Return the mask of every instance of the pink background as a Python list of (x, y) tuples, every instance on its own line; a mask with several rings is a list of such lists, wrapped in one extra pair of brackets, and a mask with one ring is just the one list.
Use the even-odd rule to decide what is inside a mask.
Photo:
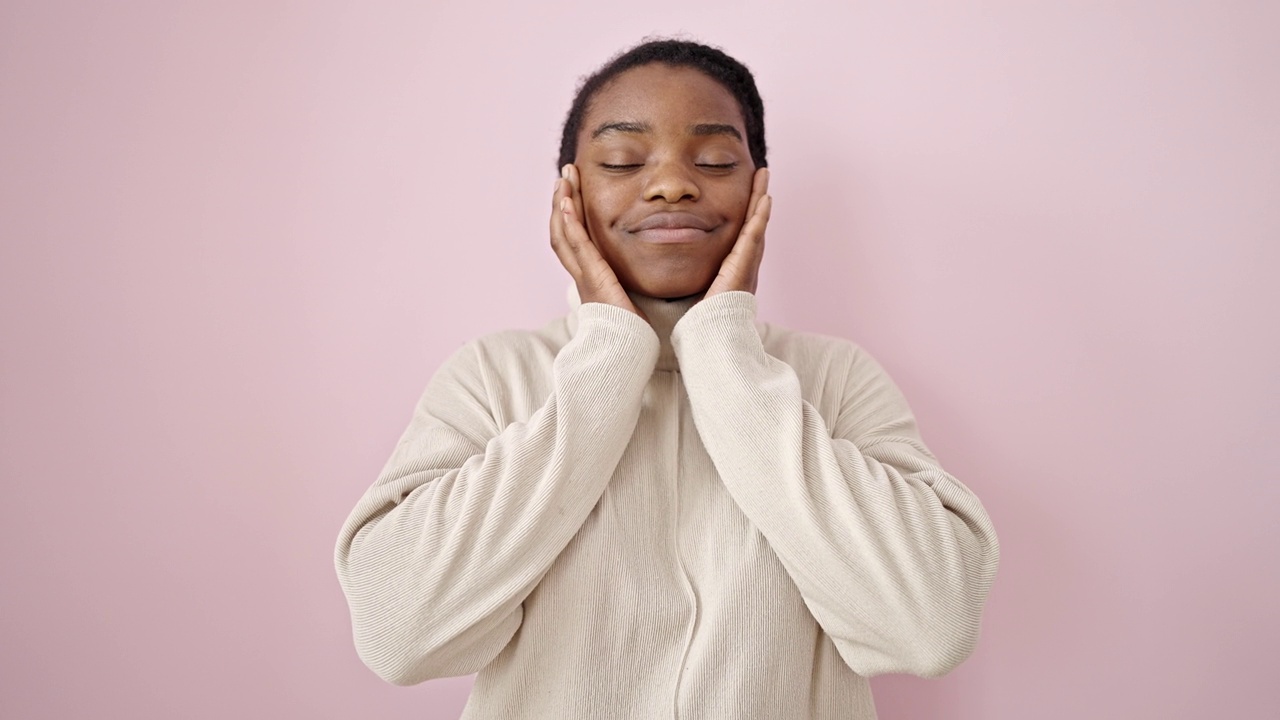
[(0, 716), (7, 718), (456, 718), (470, 685), (465, 677), (404, 689), (381, 683), (357, 659), (330, 554), (341, 522), (384, 462), (432, 370), (464, 340), (499, 328), (536, 326), (564, 312), (566, 279), (545, 238), (558, 130), (578, 77), (647, 33), (686, 31), (743, 58), (756, 72), (766, 103), (776, 205), (760, 295), (765, 319), (855, 339), (876, 355), (908, 394), (930, 447), (986, 502), (1002, 538), (1003, 558), (977, 654), (948, 678), (874, 680), (883, 719), (1275, 718), (1280, 477), (1280, 302), (1274, 277), (1280, 262), (1280, 4), (1264, 2), (668, 3), (4, 2), (0, 5), (0, 494)]

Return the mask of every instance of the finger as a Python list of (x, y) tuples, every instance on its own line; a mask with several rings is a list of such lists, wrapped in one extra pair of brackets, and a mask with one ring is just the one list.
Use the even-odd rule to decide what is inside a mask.
[(756, 212), (749, 222), (744, 230), (744, 234), (747, 241), (747, 245), (744, 250), (753, 262), (753, 267), (757, 269), (761, 262), (765, 244), (765, 236), (768, 222), (771, 216), (772, 204), (772, 195), (765, 194), (760, 200), (757, 206)]
[(772, 196), (765, 193), (758, 202), (754, 213), (747, 221), (742, 232), (751, 236), (759, 241), (763, 242), (766, 228), (771, 216), (772, 202)]
[(574, 205), (568, 197), (562, 201), (562, 212), (563, 232), (566, 243), (574, 255), (579, 265), (584, 271), (593, 272), (598, 271), (600, 266), (608, 266), (592, 241), (584, 225), (576, 214)]
[[(583, 211), (583, 200), (580, 185), (580, 174), (576, 165), (569, 163), (562, 168), (562, 174), (567, 184), (566, 193), (571, 203), (570, 209), (571, 213), (565, 217), (566, 227), (566, 234), (578, 252), (586, 252), (590, 255), (599, 256), (598, 250), (595, 246), (586, 227), (585, 215)], [(582, 242), (578, 241), (578, 233), (574, 232), (573, 237), (569, 237), (569, 231), (571, 227), (581, 228)]]
[(565, 201), (564, 208), (565, 237), (574, 255), (580, 271), (578, 279), (596, 292), (606, 291), (617, 284), (616, 274), (595, 245), (582, 222), (574, 213), (573, 202)]
[(551, 212), (549, 216), (549, 234), (553, 239), (557, 230), (557, 220), (559, 201), (562, 194), (562, 187), (563, 183), (562, 179), (557, 178), (555, 183), (551, 200)]
[(752, 191), (746, 216), (749, 219), (755, 215), (761, 198), (767, 193), (769, 181), (769, 172), (768, 168), (758, 168), (753, 177), (753, 182)]
[(557, 225), (560, 221), (560, 217), (561, 199), (567, 195), (567, 181), (562, 178), (556, 178), (553, 194), (551, 201), (550, 230), (553, 234), (557, 229)]
[(734, 245), (726, 259), (738, 260), (758, 253), (764, 242), (765, 231), (771, 213), (772, 199), (770, 195), (764, 194), (756, 204), (755, 212), (750, 216), (744, 224)]
[(747, 285), (754, 288), (754, 279), (762, 262), (765, 230), (771, 212), (772, 198), (766, 194), (759, 201), (754, 215), (750, 217), (744, 226), (734, 246), (723, 262), (722, 273), (731, 286)]
[(767, 188), (768, 176), (768, 168), (759, 168), (753, 178), (753, 188), (745, 221), (733, 246), (724, 261), (730, 267), (735, 267), (741, 264), (743, 256), (751, 253), (759, 232), (759, 218), (761, 201)]
[(564, 174), (570, 185), (569, 191), (569, 195), (574, 205), (575, 215), (585, 223), (585, 215), (583, 209), (583, 204), (581, 188), (581, 178), (579, 170), (575, 164), (570, 163), (565, 166)]
[(580, 274), (580, 266), (566, 234), (566, 226), (563, 209), (563, 204), (566, 197), (567, 185), (562, 178), (556, 182), (556, 190), (553, 196), (553, 205), (549, 225), (550, 240), (552, 248), (561, 263), (576, 281)]

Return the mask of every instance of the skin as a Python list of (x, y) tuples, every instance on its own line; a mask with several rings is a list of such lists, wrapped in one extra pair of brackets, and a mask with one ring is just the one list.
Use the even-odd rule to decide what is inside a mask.
[[(753, 166), (738, 101), (721, 85), (697, 70), (654, 63), (625, 71), (597, 93), (585, 115), (574, 164), (566, 165), (554, 189), (550, 229), (552, 248), (577, 285), (582, 302), (605, 302), (640, 314), (626, 292), (657, 298), (706, 297), (733, 290), (755, 292), (771, 205), (767, 169)], [(652, 229), (641, 224), (652, 223), (658, 213), (685, 213), (661, 216), (686, 229)]]

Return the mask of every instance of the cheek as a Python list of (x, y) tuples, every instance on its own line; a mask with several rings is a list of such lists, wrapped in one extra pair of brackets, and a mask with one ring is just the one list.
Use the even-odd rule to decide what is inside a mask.
[(739, 199), (744, 217), (749, 206), (753, 190), (754, 180), (754, 172), (744, 176), (742, 183), (739, 189)]
[(594, 233), (602, 233), (612, 228), (616, 224), (626, 207), (625, 203), (621, 203), (619, 197), (620, 193), (612, 190), (595, 187), (588, 189), (584, 186), (583, 197), (584, 211), (587, 217), (587, 227)]
[(739, 188), (731, 205), (732, 209), (729, 216), (733, 218), (733, 233), (735, 237), (745, 223), (747, 218), (747, 213), (749, 209), (751, 187), (749, 182), (745, 188), (745, 193)]

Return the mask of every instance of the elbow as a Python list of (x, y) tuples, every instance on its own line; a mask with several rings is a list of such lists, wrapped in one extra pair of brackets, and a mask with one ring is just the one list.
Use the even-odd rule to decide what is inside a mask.
[(859, 637), (831, 635), (837, 650), (848, 666), (861, 676), (870, 677), (886, 674), (908, 674), (929, 679), (941, 677), (951, 672), (972, 655), (978, 641), (978, 626), (976, 622), (960, 622), (950, 620), (937, 622), (911, 622), (909, 630), (900, 625), (897, 633), (883, 632)]
[(936, 607), (933, 612), (898, 615), (892, 631), (886, 628), (859, 641), (848, 636), (836, 645), (846, 661), (855, 672), (867, 677), (891, 673), (912, 675), (928, 679), (939, 678), (953, 671), (973, 654), (979, 638), (981, 615), (980, 604), (967, 604), (960, 607)]
[(362, 662), (381, 679), (395, 686), (412, 686), (437, 677), (418, 659), (410, 657), (398, 657), (385, 653), (380, 653), (357, 644), (357, 651)]
[(469, 675), (477, 672), (484, 666), (466, 662), (466, 658), (447, 657), (443, 653), (430, 651), (420, 652), (409, 651), (389, 652), (382, 648), (372, 648), (357, 644), (357, 651), (363, 663), (381, 679), (393, 685), (405, 687), (419, 684), (433, 679)]
[(991, 583), (991, 573), (984, 573), (979, 582), (962, 582), (950, 593), (943, 594), (929, 605), (930, 610), (911, 623), (913, 652), (909, 653), (910, 666), (907, 672), (925, 678), (938, 678), (955, 669), (972, 655), (978, 643), (985, 603)]
[(978, 643), (984, 609), (999, 563), (999, 544), (989, 526), (985, 532), (976, 532), (969, 552), (960, 554), (948, 573), (950, 581), (942, 592), (932, 593), (933, 601), (923, 604), (928, 610), (915, 617), (912, 624), (915, 652), (911, 653), (909, 673), (925, 678), (938, 678), (951, 672), (972, 655)]
[(412, 581), (406, 582), (398, 566), (385, 567), (387, 554), (380, 555), (366, 543), (373, 524), (369, 522), (360, 532), (353, 528), (341, 538), (335, 553), (337, 574), (348, 604), (354, 645), (358, 656), (365, 666), (384, 681), (397, 686), (411, 686), (433, 679), (450, 676), (450, 644), (438, 638), (442, 620), (429, 611), (433, 593)]
[(951, 672), (972, 655), (977, 639), (977, 631), (960, 631), (935, 627), (931, 630), (923, 629), (906, 637), (900, 637), (892, 647), (885, 647), (879, 652), (861, 652), (851, 657), (847, 653), (844, 658), (856, 672), (868, 677), (889, 673), (906, 674), (928, 679), (939, 678)]
[[(407, 616), (383, 616), (375, 620), (353, 616), (356, 650), (362, 662), (384, 681), (397, 686), (410, 686), (434, 679), (475, 674), (491, 663), (504, 648), (521, 623), (523, 613), (518, 609), (506, 615), (491, 615), (472, 622), (434, 623)], [(406, 631), (416, 626), (418, 631)]]
[(971, 656), (976, 646), (979, 634), (977, 624), (974, 623), (967, 627), (947, 629), (932, 633), (921, 639), (908, 661), (907, 673), (929, 679), (942, 677), (955, 669)]
[(474, 656), (452, 652), (450, 647), (421, 645), (403, 640), (378, 639), (356, 632), (356, 650), (362, 662), (381, 679), (396, 686), (411, 686), (435, 679), (473, 674), (483, 668), (483, 663), (473, 662)]
[(367, 611), (373, 608), (362, 608), (352, 603), (352, 624), (355, 649), (363, 664), (384, 681), (397, 686), (412, 686), (439, 676), (435, 668), (441, 649), (428, 642), (419, 634), (405, 631), (415, 625), (409, 618), (399, 614), (383, 614)]

